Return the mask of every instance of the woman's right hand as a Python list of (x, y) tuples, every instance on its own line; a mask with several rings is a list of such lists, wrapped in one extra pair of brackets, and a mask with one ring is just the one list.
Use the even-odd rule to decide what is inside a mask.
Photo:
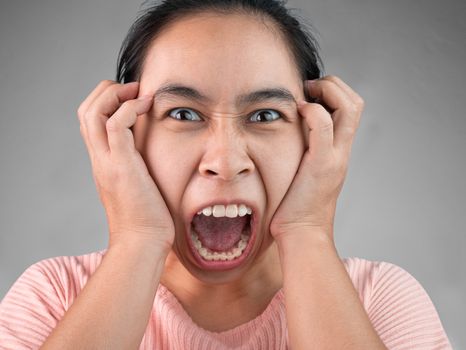
[(175, 234), (174, 223), (169, 211), (141, 155), (136, 149), (132, 131), (130, 129), (135, 123), (139, 115), (146, 113), (151, 109), (153, 102), (153, 96), (149, 96), (137, 98), (139, 87), (139, 82), (123, 84), (110, 80), (103, 80), (97, 86), (81, 104), (78, 109), (78, 117), (80, 121), (80, 131), (86, 145), (91, 161), (94, 179), (101, 200), (105, 209), (110, 233), (109, 246), (136, 240), (145, 244), (149, 243), (158, 245), (168, 253), (173, 243)]

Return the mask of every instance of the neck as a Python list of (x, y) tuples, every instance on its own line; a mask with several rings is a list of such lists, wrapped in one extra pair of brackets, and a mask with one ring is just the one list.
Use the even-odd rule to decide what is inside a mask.
[[(227, 283), (215, 284), (207, 283), (196, 278), (183, 266), (173, 251), (168, 256), (160, 282), (172, 292), (196, 324), (212, 331), (220, 331), (232, 328), (253, 319), (262, 313), (277, 292), (282, 286), (282, 277), (278, 251), (274, 241), (249, 270), (233, 281)], [(217, 319), (212, 315), (219, 315)]]

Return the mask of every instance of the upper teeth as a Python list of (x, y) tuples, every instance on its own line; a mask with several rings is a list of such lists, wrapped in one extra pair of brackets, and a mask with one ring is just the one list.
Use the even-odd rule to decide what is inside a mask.
[(199, 216), (201, 213), (206, 216), (210, 216), (212, 213), (214, 217), (228, 217), (233, 218), (239, 216), (241, 217), (247, 214), (252, 214), (252, 209), (243, 204), (238, 205), (234, 204), (231, 204), (227, 206), (221, 205), (217, 205), (206, 207), (197, 213)]

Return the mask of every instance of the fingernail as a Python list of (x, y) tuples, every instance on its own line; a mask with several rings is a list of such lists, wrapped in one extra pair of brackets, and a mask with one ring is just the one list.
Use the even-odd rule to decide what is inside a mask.
[(307, 104), (307, 102), (303, 100), (301, 100), (297, 101), (298, 108), (299, 107), (301, 107)]

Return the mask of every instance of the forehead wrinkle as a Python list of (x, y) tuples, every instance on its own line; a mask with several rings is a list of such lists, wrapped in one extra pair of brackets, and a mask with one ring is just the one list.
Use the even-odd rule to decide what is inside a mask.
[[(283, 87), (273, 87), (269, 88), (264, 88), (243, 94), (238, 95), (235, 100), (236, 107), (244, 107), (245, 105), (268, 101), (274, 101), (286, 104), (292, 105), (296, 104), (296, 100), (291, 92), (287, 89)], [(192, 87), (176, 83), (168, 83), (162, 85), (155, 93), (154, 100), (159, 101), (168, 98), (181, 97), (190, 100), (194, 100), (205, 104), (213, 102), (213, 99), (203, 94), (199, 91)]]

